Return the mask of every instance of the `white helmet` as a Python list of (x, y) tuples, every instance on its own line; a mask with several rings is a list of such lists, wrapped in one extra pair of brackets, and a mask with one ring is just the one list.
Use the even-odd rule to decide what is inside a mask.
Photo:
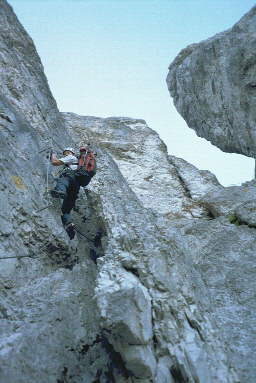
[(63, 153), (63, 155), (65, 151), (69, 151), (73, 153), (74, 154), (75, 154), (75, 150), (71, 147), (66, 147), (65, 149), (64, 147)]

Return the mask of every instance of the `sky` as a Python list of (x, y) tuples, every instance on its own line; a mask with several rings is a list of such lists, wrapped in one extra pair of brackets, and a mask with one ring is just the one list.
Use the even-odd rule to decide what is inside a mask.
[(256, 4), (254, 0), (8, 0), (23, 25), (32, 38), (40, 55), (49, 84), (60, 111), (100, 117), (120, 116), (144, 119), (150, 128), (156, 130), (167, 146), (169, 154), (182, 158), (199, 168), (212, 171), (224, 186), (239, 184), (254, 178), (254, 159), (235, 154), (224, 153), (204, 139), (197, 137), (195, 132), (190, 129), (174, 107), (166, 85), (166, 80), (169, 65), (183, 48), (192, 43), (197, 43), (229, 28)]

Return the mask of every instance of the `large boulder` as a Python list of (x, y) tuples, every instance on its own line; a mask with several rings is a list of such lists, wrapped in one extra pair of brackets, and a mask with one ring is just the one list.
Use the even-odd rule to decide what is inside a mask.
[(224, 151), (243, 154), (247, 156), (256, 157), (256, 84), (255, 80), (256, 74), (256, 7), (253, 7), (243, 18), (230, 29), (198, 44), (193, 44), (182, 50), (169, 67), (169, 73), (167, 79), (168, 88), (177, 109), (187, 123), (189, 127), (195, 130), (198, 136), (205, 138)]

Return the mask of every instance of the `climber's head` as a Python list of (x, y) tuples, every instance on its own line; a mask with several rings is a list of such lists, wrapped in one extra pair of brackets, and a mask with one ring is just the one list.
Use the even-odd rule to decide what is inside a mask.
[(75, 155), (75, 152), (73, 148), (72, 147), (68, 147), (63, 150), (63, 155), (66, 156), (71, 154)]

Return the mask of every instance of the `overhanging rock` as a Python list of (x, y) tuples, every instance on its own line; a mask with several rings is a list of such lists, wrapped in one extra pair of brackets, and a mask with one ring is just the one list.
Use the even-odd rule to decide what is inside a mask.
[(255, 54), (256, 48), (256, 7), (253, 7), (241, 20), (230, 29), (198, 44), (193, 44), (182, 50), (169, 67), (169, 73), (167, 79), (168, 88), (177, 109), (187, 123), (189, 127), (195, 130), (198, 136), (205, 138), (225, 152), (231, 152), (243, 154), (247, 156), (256, 157), (256, 58)]

